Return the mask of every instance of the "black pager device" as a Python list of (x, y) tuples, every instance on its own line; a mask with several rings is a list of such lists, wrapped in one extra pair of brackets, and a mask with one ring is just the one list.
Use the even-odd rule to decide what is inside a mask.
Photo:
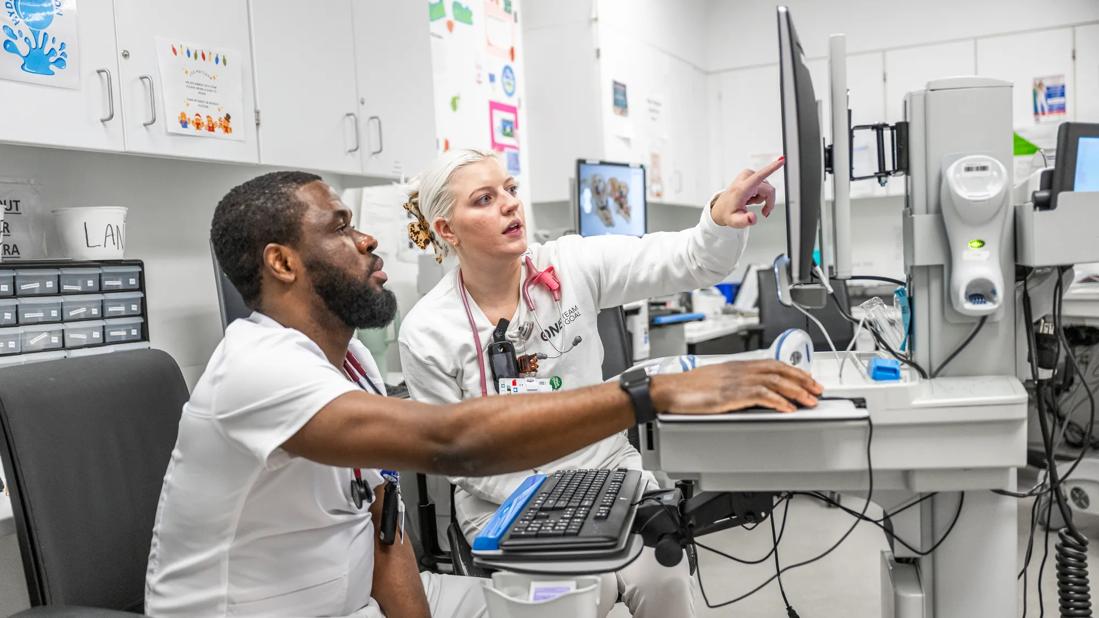
[(506, 319), (500, 319), (493, 333), (493, 338), (488, 348), (489, 362), (493, 378), (493, 386), (499, 393), (499, 380), (503, 378), (519, 378), (519, 368), (514, 346), (506, 337), (506, 332), (510, 322)]

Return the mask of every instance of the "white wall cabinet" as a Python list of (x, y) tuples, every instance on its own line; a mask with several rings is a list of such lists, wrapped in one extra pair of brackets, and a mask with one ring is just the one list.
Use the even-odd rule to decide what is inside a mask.
[(358, 90), (358, 118), (362, 143), (362, 172), (370, 176), (398, 179), (403, 176), (412, 176), (423, 170), (435, 156), (436, 146), (428, 12), (421, 2), (393, 2), (389, 0), (354, 0), (352, 10), (355, 40), (355, 58)]
[[(251, 51), (247, 4), (243, 2), (225, 2), (221, 0), (192, 0), (184, 4), (167, 0), (114, 0), (115, 20), (125, 145), (127, 151), (144, 154), (249, 163), (256, 163), (258, 159), (254, 113)], [(234, 124), (234, 135), (243, 139), (236, 141), (175, 134), (167, 132), (168, 123), (177, 119), (165, 117), (163, 78), (159, 72), (154, 40), (159, 35), (185, 44), (233, 51), (241, 68), (244, 117)]]
[(1075, 112), (1072, 103), (1071, 94), (1075, 89), (1073, 54), (1073, 28), (1064, 28), (1034, 32), (977, 39), (977, 58), (976, 67), (978, 75), (1006, 80), (1013, 83), (1013, 123), (1016, 128), (1039, 125), (1034, 116), (1033, 91), (1035, 79), (1050, 76), (1063, 76), (1069, 97), (1066, 104), (1067, 120), (1073, 120)]
[(1075, 55), (1076, 69), (1075, 73), (1076, 85), (1074, 92), (1070, 91), (1070, 101), (1074, 101), (1075, 105), (1074, 117), (1077, 121), (1094, 123), (1099, 122), (1099, 24), (1075, 27)]
[(68, 89), (23, 82), (0, 80), (0, 101), (4, 101), (4, 113), (0, 115), (0, 140), (8, 142), (86, 149), (122, 151), (123, 137), (118, 65), (116, 53), (114, 16), (111, 2), (81, 3), (78, 22), (80, 83), (78, 89)]
[(260, 0), (251, 2), (253, 48), (256, 78), (256, 101), (260, 112), (259, 137), (260, 162), (269, 165), (325, 170), (349, 174), (361, 174), (363, 141), (359, 126), (356, 83), (355, 34), (352, 25), (352, 0), (312, 0), (309, 11), (326, 19), (304, 19), (301, 3), (288, 0)]

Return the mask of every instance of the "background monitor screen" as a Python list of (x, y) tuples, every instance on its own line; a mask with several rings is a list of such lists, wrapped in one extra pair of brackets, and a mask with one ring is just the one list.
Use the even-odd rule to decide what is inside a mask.
[(577, 230), (581, 236), (590, 236), (610, 234), (641, 236), (647, 232), (647, 212), (645, 170), (641, 165), (580, 160), (577, 164), (577, 203), (578, 207)]
[(1099, 137), (1083, 137), (1078, 140), (1074, 181), (1074, 191), (1099, 192)]
[(782, 119), (783, 147), (785, 158), (785, 183), (787, 230), (787, 255), (790, 260), (790, 275), (793, 283), (808, 283), (812, 281), (813, 252), (815, 247), (823, 193), (823, 146), (816, 99), (810, 74), (806, 64), (803, 50), (787, 8), (778, 6), (780, 88)]

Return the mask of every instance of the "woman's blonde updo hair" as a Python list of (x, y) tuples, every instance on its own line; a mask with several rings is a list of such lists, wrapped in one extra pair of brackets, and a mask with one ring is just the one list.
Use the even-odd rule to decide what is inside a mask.
[(473, 149), (455, 149), (442, 154), (424, 171), (412, 181), (412, 189), (403, 207), (416, 219), (408, 225), (409, 239), (422, 250), (432, 245), (438, 263), (451, 252), (452, 248), (448, 242), (437, 237), (433, 229), (434, 221), (440, 218), (448, 220), (451, 215), (456, 199), (449, 187), (449, 183), (454, 172), (463, 167), (487, 159), (496, 158), (493, 152)]

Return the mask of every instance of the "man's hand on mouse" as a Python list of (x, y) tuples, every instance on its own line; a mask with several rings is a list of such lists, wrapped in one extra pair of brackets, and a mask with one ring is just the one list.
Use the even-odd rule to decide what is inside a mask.
[(676, 413), (699, 414), (721, 413), (755, 407), (769, 408), (782, 412), (795, 412), (798, 404), (809, 407), (815, 406), (824, 388), (806, 372), (776, 360), (754, 360), (750, 361), (735, 361), (707, 366), (685, 373), (653, 377), (651, 391), (654, 404), (658, 410)]
[(762, 215), (767, 218), (775, 207), (775, 188), (767, 181), (768, 177), (784, 165), (784, 157), (780, 157), (758, 170), (745, 169), (738, 174), (732, 183), (711, 202), (711, 212), (714, 221), (720, 225), (736, 228), (746, 228), (757, 223), (756, 214), (748, 210), (747, 204), (763, 204)]

